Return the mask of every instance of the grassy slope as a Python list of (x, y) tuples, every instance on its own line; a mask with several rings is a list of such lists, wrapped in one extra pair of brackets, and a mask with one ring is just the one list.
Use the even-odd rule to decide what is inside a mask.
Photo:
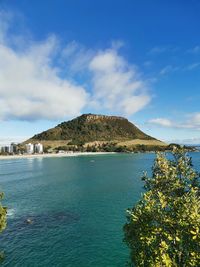
[(144, 133), (133, 124), (126, 119), (121, 117), (85, 114), (70, 121), (61, 123), (54, 128), (48, 130), (34, 136), (30, 139), (24, 143), (31, 142), (35, 143), (38, 142), (42, 142), (44, 146), (50, 146), (53, 148), (60, 146), (64, 146), (71, 141), (75, 143), (78, 142), (82, 142), (86, 145), (92, 146), (93, 145), (100, 145), (106, 142), (113, 142), (120, 146), (128, 146), (143, 145), (150, 146), (148, 145), (159, 146), (165, 146), (166, 144)]

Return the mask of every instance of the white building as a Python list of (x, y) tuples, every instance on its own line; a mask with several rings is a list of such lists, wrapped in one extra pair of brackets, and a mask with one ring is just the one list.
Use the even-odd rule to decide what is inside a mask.
[(28, 144), (26, 144), (26, 153), (31, 154), (35, 153), (34, 152), (34, 145), (30, 143)]
[(2, 146), (1, 148), (1, 152), (6, 153), (11, 153), (11, 151), (10, 146)]
[(13, 143), (9, 144), (11, 145), (2, 146), (0, 149), (1, 152), (3, 153), (7, 153), (12, 154), (17, 152), (17, 145)]
[(15, 143), (11, 143), (10, 148), (10, 153), (16, 153), (17, 151), (17, 145)]
[(39, 154), (43, 153), (43, 145), (40, 143), (38, 143), (34, 145), (34, 149), (35, 153), (41, 153)]

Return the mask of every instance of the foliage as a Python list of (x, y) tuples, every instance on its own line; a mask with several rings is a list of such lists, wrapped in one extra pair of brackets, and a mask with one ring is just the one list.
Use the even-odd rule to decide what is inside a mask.
[[(124, 118), (109, 116), (101, 116), (90, 114), (84, 114), (70, 121), (64, 122), (58, 125), (54, 128), (48, 130), (34, 136), (31, 140), (72, 140), (70, 144), (74, 145), (78, 145), (80, 143), (84, 143), (99, 140), (103, 141), (122, 140), (140, 139), (147, 140), (155, 140), (155, 139), (147, 135), (141, 131), (134, 125), (126, 119)], [(95, 119), (90, 119), (91, 115), (95, 117)]]
[(60, 150), (64, 151), (68, 151), (69, 150), (67, 145), (61, 145), (63, 146), (59, 146), (55, 148), (57, 152), (58, 151)]
[[(6, 227), (6, 218), (7, 210), (6, 208), (2, 206), (1, 201), (2, 200), (4, 195), (2, 194), (4, 193), (0, 193), (0, 232), (2, 232)], [(4, 255), (1, 251), (0, 253), (0, 258), (1, 260), (4, 256)]]
[(6, 208), (2, 206), (1, 201), (3, 198), (4, 194), (2, 193), (0, 193), (0, 232), (1, 232), (5, 229), (6, 225), (6, 216), (7, 212)]
[(79, 140), (73, 140), (69, 142), (68, 145), (70, 145), (83, 146), (84, 144), (84, 142)]
[(154, 267), (158, 266), (167, 267), (179, 267), (200, 266), (200, 195), (199, 174), (193, 170), (191, 160), (181, 149), (174, 148), (172, 159), (167, 159), (164, 154), (158, 153), (153, 168), (153, 174), (150, 179), (145, 173), (143, 179), (145, 182), (146, 193), (143, 194), (142, 198), (132, 209), (128, 210), (127, 222), (124, 227), (125, 237), (125, 241), (129, 247), (131, 252), (131, 262), (138, 267)]

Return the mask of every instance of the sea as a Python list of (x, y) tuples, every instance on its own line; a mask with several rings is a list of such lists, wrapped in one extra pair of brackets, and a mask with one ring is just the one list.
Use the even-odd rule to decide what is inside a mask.
[[(8, 207), (8, 214), (7, 229), (0, 234), (0, 251), (4, 251), (5, 257), (1, 267), (80, 267), (120, 267), (125, 266), (129, 258), (129, 251), (123, 240), (123, 226), (126, 221), (126, 209), (132, 207), (139, 199), (144, 190), (141, 178), (142, 172), (147, 171), (151, 176), (151, 167), (155, 157), (155, 153), (136, 154), (114, 154), (53, 158), (33, 158), (0, 160), (0, 191), (6, 193), (2, 204)], [(200, 153), (191, 153), (195, 169), (200, 170)]]

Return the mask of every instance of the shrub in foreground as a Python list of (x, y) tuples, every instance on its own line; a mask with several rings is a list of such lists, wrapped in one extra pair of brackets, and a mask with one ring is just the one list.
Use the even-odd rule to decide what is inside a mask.
[(130, 249), (131, 264), (137, 267), (166, 267), (179, 267), (200, 266), (200, 197), (199, 174), (193, 170), (191, 160), (181, 149), (174, 148), (173, 155), (173, 159), (167, 159), (164, 154), (158, 153), (154, 163), (152, 177), (149, 178), (145, 173), (143, 177), (146, 191), (143, 195), (141, 199), (133, 208), (128, 210), (127, 222), (124, 227), (125, 241)]
[[(6, 227), (6, 216), (7, 212), (6, 208), (2, 206), (1, 201), (3, 198), (3, 193), (0, 193), (0, 234)], [(3, 259), (4, 255), (3, 252), (0, 252), (0, 260)]]

